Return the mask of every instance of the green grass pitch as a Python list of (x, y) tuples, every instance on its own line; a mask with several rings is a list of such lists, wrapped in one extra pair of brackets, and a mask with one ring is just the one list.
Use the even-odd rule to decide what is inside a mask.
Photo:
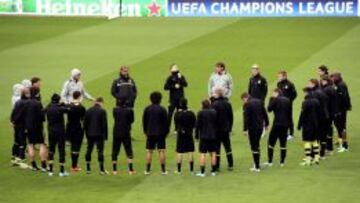
[[(360, 78), (360, 19), (356, 18), (183, 18), (128, 18), (109, 21), (104, 19), (90, 18), (60, 18), (0, 17), (0, 157), (0, 202), (93, 202), (104, 203), (127, 202), (257, 202), (261, 203), (282, 202), (359, 202), (360, 194), (360, 139), (357, 135), (360, 131), (359, 92)], [(123, 64), (130, 65), (132, 77), (136, 80), (139, 90), (139, 94), (136, 105), (136, 122), (133, 128), (135, 159), (135, 168), (138, 174), (130, 178), (126, 173), (126, 164), (123, 150), (120, 155), (120, 176), (99, 176), (95, 152), (93, 156), (93, 174), (78, 173), (66, 178), (52, 177), (39, 173), (12, 167), (10, 163), (10, 154), (12, 142), (12, 130), (9, 123), (10, 101), (13, 84), (31, 76), (40, 76), (43, 80), (42, 95), (46, 104), (52, 93), (60, 91), (64, 81), (68, 79), (72, 67), (81, 68), (88, 91), (95, 96), (103, 96), (106, 101), (106, 109), (110, 112), (115, 103), (109, 92), (112, 80), (118, 76), (118, 67)], [(288, 144), (289, 149), (286, 167), (281, 169), (276, 163), (272, 168), (263, 170), (260, 174), (254, 174), (247, 171), (253, 162), (247, 140), (242, 133), (242, 110), (239, 96), (241, 92), (245, 91), (250, 73), (249, 66), (255, 62), (261, 65), (263, 73), (269, 81), (270, 89), (274, 87), (276, 82), (276, 72), (280, 69), (286, 69), (299, 90), (307, 83), (307, 79), (317, 76), (317, 65), (326, 64), (333, 70), (341, 71), (349, 86), (354, 110), (349, 114), (348, 129), (350, 140), (350, 152), (332, 156), (318, 166), (304, 168), (299, 165), (303, 155), (300, 131), (295, 133), (296, 139)], [(178, 64), (189, 83), (186, 94), (190, 101), (190, 107), (197, 112), (201, 100), (207, 96), (207, 81), (216, 61), (224, 61), (234, 80), (234, 95), (231, 99), (235, 113), (235, 126), (233, 131), (232, 142), (235, 161), (235, 171), (226, 172), (226, 163), (223, 158), (222, 171), (217, 177), (196, 178), (186, 173), (180, 176), (173, 174), (175, 167), (175, 137), (170, 134), (167, 140), (167, 163), (170, 174), (166, 177), (160, 176), (157, 155), (153, 163), (153, 174), (147, 177), (143, 176), (145, 152), (144, 136), (141, 129), (141, 117), (143, 108), (149, 103), (148, 94), (154, 90), (162, 90), (164, 81), (168, 74), (169, 64), (174, 62)], [(110, 154), (112, 134), (106, 145), (106, 169), (111, 170)], [(301, 93), (295, 103), (295, 121), (297, 121), (302, 95)], [(261, 141), (262, 149), (262, 163), (266, 160), (266, 139)], [(278, 149), (275, 153), (275, 164), (278, 160)], [(167, 93), (162, 104), (167, 106)], [(84, 152), (80, 163), (84, 168)], [(67, 169), (71, 160), (67, 156)], [(112, 128), (112, 119), (110, 119), (110, 133)], [(86, 101), (86, 106), (92, 105)], [(183, 171), (187, 170), (186, 163)]]

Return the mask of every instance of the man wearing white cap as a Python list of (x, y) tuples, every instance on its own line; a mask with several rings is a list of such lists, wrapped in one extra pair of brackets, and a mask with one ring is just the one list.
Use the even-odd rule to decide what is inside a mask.
[(72, 101), (74, 92), (77, 91), (81, 92), (82, 98), (83, 98), (94, 101), (92, 100), (94, 100), (92, 96), (86, 91), (83, 84), (80, 80), (81, 73), (80, 70), (76, 69), (73, 69), (71, 72), (71, 79), (65, 82), (61, 94), (62, 101), (67, 104), (70, 104)]
[(208, 85), (208, 93), (209, 97), (213, 97), (215, 94), (215, 90), (219, 88), (222, 88), (224, 91), (224, 97), (228, 99), (229, 98), (231, 97), (233, 88), (233, 83), (231, 75), (227, 72), (225, 70), (225, 65), (223, 62), (219, 62), (215, 64), (215, 71), (210, 77)]

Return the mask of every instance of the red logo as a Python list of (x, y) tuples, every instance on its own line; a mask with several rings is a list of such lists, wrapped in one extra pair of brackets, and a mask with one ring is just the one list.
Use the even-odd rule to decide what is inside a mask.
[(157, 1), (153, 1), (147, 8), (149, 9), (149, 13), (148, 16), (160, 16), (160, 12), (161, 8), (156, 2)]

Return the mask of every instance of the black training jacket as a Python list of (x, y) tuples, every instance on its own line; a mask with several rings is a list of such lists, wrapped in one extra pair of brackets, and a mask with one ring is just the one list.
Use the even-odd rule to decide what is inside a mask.
[(248, 93), (252, 96), (251, 97), (259, 99), (263, 101), (264, 103), (267, 94), (268, 88), (267, 82), (265, 78), (259, 74), (258, 75), (251, 77), (249, 83), (248, 89)]
[(198, 111), (196, 126), (196, 138), (202, 140), (215, 140), (217, 139), (216, 134), (216, 130), (217, 114), (215, 110), (211, 108), (207, 109), (204, 109), (199, 112)]
[(118, 106), (120, 107), (115, 107), (113, 110), (114, 125), (113, 130), (113, 136), (116, 137), (121, 137), (130, 136), (131, 126), (134, 121), (134, 112), (131, 107)]
[(72, 104), (68, 105), (67, 122), (67, 127), (66, 125), (67, 132), (71, 134), (72, 132), (76, 133), (77, 132), (82, 132), (83, 130), (83, 122), (86, 110), (84, 106), (79, 103), (77, 104)]
[(216, 99), (215, 100), (212, 105), (212, 108), (216, 110), (217, 116), (217, 125), (216, 123), (217, 132), (230, 132), (232, 131), (233, 123), (233, 111), (232, 106), (225, 98), (221, 97)]
[(50, 103), (46, 108), (45, 110), (46, 114), (47, 124), (49, 134), (53, 134), (61, 136), (64, 136), (65, 134), (65, 127), (64, 114), (69, 110), (63, 105), (54, 103)]
[(183, 134), (189, 135), (191, 136), (193, 135), (193, 131), (196, 123), (196, 118), (195, 113), (189, 110), (184, 110), (180, 109), (175, 113), (174, 118), (176, 131), (178, 132), (178, 135)]
[(108, 131), (107, 114), (105, 110), (98, 105), (94, 105), (94, 106), (90, 108), (86, 111), (84, 121), (84, 125), (85, 133), (88, 138), (102, 138), (107, 141), (108, 135)]
[(280, 81), (277, 83), (277, 87), (282, 91), (283, 96), (284, 96), (290, 99), (291, 103), (292, 102), (296, 99), (297, 95), (297, 92), (295, 86), (292, 82), (287, 79), (283, 79), (285, 80)]
[(327, 95), (328, 99), (328, 103), (327, 105), (329, 114), (329, 118), (332, 119), (335, 117), (337, 102), (337, 94), (334, 86), (332, 85), (325, 85), (327, 86), (323, 86), (322, 88), (325, 94)]
[(316, 89), (310, 92), (310, 95), (318, 100), (320, 105), (320, 110), (321, 115), (320, 116), (320, 120), (322, 121), (326, 120), (330, 118), (328, 108), (328, 101), (329, 99), (325, 92), (320, 88), (316, 88)]
[[(179, 78), (178, 72), (171, 74), (166, 80), (164, 87), (164, 90), (168, 90), (170, 92), (169, 101), (172, 103), (178, 102), (180, 99), (184, 97), (184, 88), (188, 86), (188, 84), (184, 76), (182, 74)], [(176, 85), (178, 85), (178, 88), (176, 88)]]
[(134, 80), (130, 77), (126, 78), (127, 77), (120, 76), (119, 78), (114, 80), (111, 89), (111, 93), (114, 98), (118, 101), (121, 99), (127, 100), (130, 104), (133, 104), (137, 96), (137, 88)]
[(34, 98), (35, 99), (29, 99), (27, 103), (26, 113), (25, 124), (25, 128), (30, 131), (32, 131), (39, 132), (43, 130), (43, 123), (45, 120), (44, 110), (42, 104), (38, 100)]
[(337, 95), (337, 104), (336, 113), (340, 113), (345, 112), (351, 110), (351, 101), (349, 93), (348, 88), (345, 82), (341, 81), (335, 84)]
[(247, 103), (246, 102), (243, 106), (243, 111), (244, 125), (243, 129), (244, 131), (253, 130), (258, 130), (268, 126), (269, 125), (269, 121), (267, 113), (262, 101), (259, 99), (254, 98), (250, 98)]
[(25, 127), (26, 111), (28, 100), (29, 99), (21, 99), (16, 102), (14, 107), (11, 113), (10, 121), (16, 126), (14, 127)]
[(319, 122), (321, 114), (320, 102), (315, 98), (309, 95), (306, 95), (304, 101), (303, 101), (300, 115), (298, 125), (298, 130), (302, 129), (303, 133), (303, 135), (310, 135), (314, 136), (313, 134), (317, 133), (319, 126)]
[(286, 127), (290, 127), (292, 123), (291, 124), (292, 119), (291, 110), (292, 107), (290, 99), (284, 96), (279, 96), (275, 98), (273, 97), (271, 97), (269, 103), (268, 108), (267, 108), (269, 112), (274, 112), (273, 126), (279, 126)]
[(166, 136), (169, 132), (168, 120), (167, 116), (167, 112), (165, 108), (158, 104), (152, 104), (147, 107), (146, 107), (144, 111), (142, 120), (143, 128), (143, 132), (144, 132), (146, 136)]

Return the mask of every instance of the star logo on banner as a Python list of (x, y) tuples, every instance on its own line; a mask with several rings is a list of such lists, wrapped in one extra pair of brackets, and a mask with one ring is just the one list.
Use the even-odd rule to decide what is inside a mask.
[(153, 1), (150, 5), (148, 5), (149, 12), (148, 16), (160, 16), (160, 11), (161, 7), (155, 2), (157, 1)]

